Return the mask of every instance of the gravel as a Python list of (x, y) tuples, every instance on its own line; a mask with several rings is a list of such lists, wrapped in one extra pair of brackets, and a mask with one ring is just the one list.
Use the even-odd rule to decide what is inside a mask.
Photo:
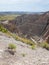
[[(19, 41), (14, 40), (13, 38), (9, 38), (9, 37), (2, 33), (0, 33), (0, 65), (49, 65), (49, 51), (43, 48), (39, 47), (33, 50), (28, 46), (30, 45), (26, 45), (26, 44)], [(4, 51), (6, 50), (9, 43), (14, 43), (18, 46), (17, 47), (15, 55), (11, 55), (8, 51)], [(24, 53), (25, 56), (23, 56)]]

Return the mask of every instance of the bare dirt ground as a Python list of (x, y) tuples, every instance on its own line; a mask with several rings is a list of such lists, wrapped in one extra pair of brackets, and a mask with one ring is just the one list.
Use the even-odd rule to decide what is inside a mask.
[[(23, 43), (19, 41), (14, 40), (12, 37), (10, 38), (3, 33), (0, 32), (0, 65), (49, 65), (49, 51), (43, 48), (39, 47), (33, 50), (30, 48), (29, 47), (29, 46), (24, 43)], [(14, 43), (18, 46), (17, 47), (15, 55), (12, 55), (8, 52), (4, 50), (6, 50), (9, 43)], [(23, 56), (24, 55), (26, 56)]]

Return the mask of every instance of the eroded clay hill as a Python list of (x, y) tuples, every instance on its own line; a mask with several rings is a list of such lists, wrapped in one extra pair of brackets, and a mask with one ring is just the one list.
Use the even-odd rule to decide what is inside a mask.
[[(45, 12), (47, 13), (39, 14), (32, 14), (32, 15), (30, 14), (26, 14), (19, 16), (14, 20), (8, 22), (8, 24), (4, 24), (4, 26), (12, 32), (16, 33), (21, 36), (24, 36), (28, 38), (35, 36), (46, 38), (48, 39), (49, 35), (49, 33), (48, 29), (49, 31), (49, 12)], [(46, 33), (47, 31), (48, 31), (48, 33)]]

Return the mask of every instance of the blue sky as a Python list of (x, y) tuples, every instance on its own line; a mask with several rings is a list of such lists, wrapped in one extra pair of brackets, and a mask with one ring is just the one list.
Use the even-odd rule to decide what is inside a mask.
[(0, 11), (25, 11), (32, 12), (36, 12), (49, 11), (49, 0), (0, 0)]

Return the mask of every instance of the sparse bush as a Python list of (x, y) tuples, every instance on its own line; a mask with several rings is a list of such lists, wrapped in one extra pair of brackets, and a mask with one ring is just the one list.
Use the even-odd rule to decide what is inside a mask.
[(22, 56), (25, 57), (27, 55), (24, 53), (22, 53)]
[(31, 48), (31, 49), (35, 49), (36, 47), (36, 45), (32, 45)]
[(16, 45), (11, 43), (10, 43), (8, 47), (10, 49), (16, 49)]
[(7, 29), (5, 28), (1, 25), (0, 26), (0, 31), (4, 33), (7, 33)]
[(8, 45), (8, 50), (13, 56), (16, 51), (16, 45), (11, 43)]
[(46, 42), (45, 42), (41, 43), (41, 45), (42, 47), (47, 49), (48, 51), (49, 49), (49, 44)]

